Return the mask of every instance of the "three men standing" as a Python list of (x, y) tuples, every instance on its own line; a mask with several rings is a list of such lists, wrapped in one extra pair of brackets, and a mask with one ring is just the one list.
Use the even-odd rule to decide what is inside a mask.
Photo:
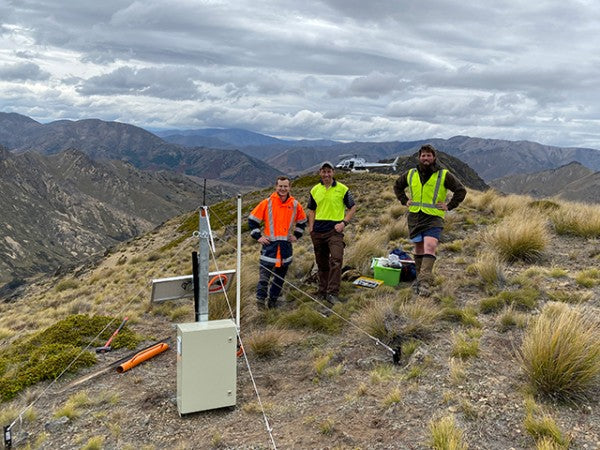
[(356, 211), (356, 206), (349, 188), (334, 179), (334, 165), (327, 161), (322, 163), (319, 172), (321, 182), (311, 189), (308, 206), (308, 227), (313, 244), (318, 271), (318, 277), (319, 283), (317, 296), (331, 304), (341, 301), (339, 295), (344, 249), (345, 245), (343, 240), (345, 227), (349, 224)]
[[(436, 258), (436, 250), (444, 224), (445, 212), (456, 208), (464, 199), (467, 191), (460, 181), (447, 170), (440, 167), (436, 160), (436, 150), (430, 143), (421, 147), (418, 154), (419, 162), (418, 167), (403, 173), (397, 180), (394, 186), (394, 190), (397, 197), (402, 204), (410, 207), (407, 219), (410, 240), (414, 243), (414, 256), (417, 272), (417, 280), (415, 284), (415, 289), (418, 294), (429, 295), (433, 279), (432, 272)], [(447, 190), (453, 191), (453, 195), (450, 201), (446, 203)], [(410, 198), (405, 193), (405, 188), (409, 188)]]
[[(249, 215), (248, 221), (251, 236), (262, 245), (260, 259), (259, 281), (257, 285), (256, 300), (259, 309), (270, 308), (276, 308), (286, 274), (292, 261), (292, 243), (302, 237), (307, 221), (306, 215), (300, 203), (290, 195), (290, 181), (288, 177), (282, 176), (276, 179), (275, 192), (258, 204)], [(261, 233), (260, 222), (264, 222), (264, 229)]]

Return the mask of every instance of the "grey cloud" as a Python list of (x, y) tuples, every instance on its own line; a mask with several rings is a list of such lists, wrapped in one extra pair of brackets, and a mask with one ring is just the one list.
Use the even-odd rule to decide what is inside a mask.
[(0, 79), (8, 81), (35, 81), (46, 80), (50, 78), (50, 74), (48, 72), (41, 70), (37, 64), (29, 62), (24, 63), (20, 63), (1, 65), (0, 68)]
[(34, 59), (39, 56), (38, 55), (36, 52), (26, 51), (21, 51), (19, 50), (14, 52), (15, 56), (16, 56), (22, 59), (27, 59), (29, 60)]
[(81, 95), (143, 95), (174, 100), (189, 99), (199, 99), (204, 96), (198, 89), (194, 81), (198, 71), (192, 69), (171, 67), (172, 68), (136, 69), (128, 67), (122, 67), (112, 72), (104, 75), (93, 77), (81, 83), (77, 90)]
[(336, 87), (329, 90), (330, 95), (334, 97), (364, 97), (377, 99), (383, 96), (402, 90), (409, 85), (406, 81), (400, 79), (398, 75), (388, 73), (372, 72), (365, 76), (357, 77), (352, 80), (346, 88), (342, 89)]

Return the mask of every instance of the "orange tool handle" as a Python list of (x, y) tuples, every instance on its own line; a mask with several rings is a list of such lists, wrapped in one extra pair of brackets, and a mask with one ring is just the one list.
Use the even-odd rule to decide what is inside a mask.
[(166, 343), (159, 343), (151, 347), (138, 353), (134, 357), (117, 367), (117, 372), (122, 373), (151, 358), (167, 350), (170, 346)]

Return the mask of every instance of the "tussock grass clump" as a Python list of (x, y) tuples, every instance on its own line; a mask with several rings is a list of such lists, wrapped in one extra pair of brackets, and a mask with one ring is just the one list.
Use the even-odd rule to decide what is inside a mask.
[(55, 290), (57, 292), (62, 292), (70, 289), (74, 289), (78, 287), (79, 286), (79, 282), (77, 280), (73, 279), (67, 279), (60, 282), (56, 285)]
[(440, 314), (440, 319), (451, 322), (457, 322), (462, 324), (468, 326), (480, 327), (481, 325), (477, 318), (477, 312), (473, 308), (467, 307), (463, 309), (452, 305), (448, 305), (443, 308)]
[(465, 206), (474, 208), (479, 211), (483, 212), (487, 212), (491, 211), (491, 206), (497, 199), (501, 198), (501, 194), (496, 191), (492, 189), (482, 192), (478, 191), (474, 191), (469, 189), (465, 200), (462, 205)]
[(11, 337), (12, 336), (16, 333), (15, 331), (9, 328), (5, 327), (0, 327), (0, 340)]
[(570, 442), (570, 438), (564, 436), (562, 432), (552, 417), (547, 414), (540, 418), (535, 418), (532, 414), (528, 414), (523, 423), (525, 430), (537, 441), (544, 439), (546, 445), (553, 444), (556, 446), (550, 448), (568, 449)]
[(90, 438), (89, 438), (87, 442), (82, 448), (82, 450), (102, 450), (104, 443), (105, 438), (102, 436), (95, 436)]
[(341, 326), (340, 319), (333, 315), (329, 317), (325, 317), (313, 309), (308, 305), (301, 305), (298, 309), (281, 315), (276, 321), (276, 325), (280, 327), (299, 329), (309, 329), (315, 331), (319, 331), (331, 334), (339, 333)]
[(394, 378), (394, 374), (395, 372), (394, 367), (388, 364), (380, 364), (370, 371), (370, 379), (371, 383), (376, 384), (386, 383)]
[(570, 235), (584, 237), (596, 237), (600, 236), (600, 206), (580, 203), (569, 203), (568, 208), (564, 208), (550, 215), (550, 219), (554, 227), (555, 231), (558, 235)]
[(450, 382), (454, 385), (458, 385), (462, 383), (466, 378), (466, 373), (465, 366), (464, 362), (460, 359), (450, 358), (448, 362), (449, 373), (448, 377)]
[(284, 346), (283, 343), (285, 331), (272, 328), (267, 328), (267, 329), (255, 332), (245, 340), (245, 344), (248, 349), (250, 349), (253, 354), (260, 358), (270, 358), (281, 354)]
[(582, 395), (597, 381), (600, 374), (600, 321), (590, 313), (561, 303), (548, 303), (523, 339), (519, 356), (520, 363), (531, 384), (536, 391), (552, 397), (563, 398), (576, 397)]
[(522, 213), (524, 211), (524, 205), (526, 205), (531, 198), (527, 196), (515, 194), (510, 194), (505, 196), (499, 196), (494, 199), (491, 205), (492, 210), (495, 215), (499, 217), (504, 217), (512, 215), (516, 213)]
[(353, 242), (348, 241), (348, 246), (345, 252), (344, 259), (344, 263), (356, 268), (361, 273), (366, 274), (370, 272), (371, 263), (373, 257), (378, 257), (386, 255), (385, 247), (387, 235), (378, 230), (375, 231), (369, 231), (364, 233)]
[(480, 301), (480, 310), (484, 313), (492, 313), (502, 309), (506, 304), (522, 310), (531, 310), (536, 306), (541, 293), (536, 289), (529, 287), (510, 291), (503, 291), (493, 297), (485, 298)]
[(398, 315), (406, 321), (400, 328), (400, 332), (403, 337), (425, 338), (432, 334), (435, 330), (435, 324), (442, 313), (439, 308), (429, 299), (420, 299), (413, 303), (401, 303), (396, 305), (395, 309)]
[(508, 216), (500, 223), (492, 228), (486, 233), (485, 238), (490, 245), (492, 250), (496, 252), (501, 259), (508, 262), (522, 261), (529, 262), (533, 262), (539, 259), (549, 243), (549, 233), (546, 227), (545, 220), (541, 215), (529, 214), (515, 214)]
[(600, 284), (600, 271), (596, 268), (590, 268), (580, 272), (576, 275), (575, 280), (578, 285), (588, 288), (590, 288)]
[(541, 211), (555, 211), (561, 208), (560, 204), (554, 201), (546, 199), (539, 200), (535, 200), (528, 203), (528, 207), (532, 207), (537, 209)]
[(383, 400), (383, 404), (386, 408), (401, 402), (402, 398), (402, 393), (401, 389), (397, 386), (392, 389), (392, 391), (387, 394)]
[(462, 332), (454, 333), (453, 331), (452, 336), (453, 343), (452, 344), (452, 356), (461, 358), (462, 360), (477, 356), (479, 353), (479, 341), (476, 339), (469, 336), (468, 333)]
[(593, 294), (589, 292), (570, 291), (561, 289), (557, 289), (555, 290), (550, 290), (546, 292), (547, 296), (551, 301), (560, 302), (571, 304), (579, 304), (584, 303), (588, 301), (592, 298)]
[(458, 253), (462, 252), (464, 244), (465, 244), (464, 240), (454, 240), (454, 241), (444, 244), (441, 245), (441, 249), (449, 252)]
[(515, 311), (513, 307), (511, 306), (504, 309), (504, 310), (498, 319), (498, 327), (501, 332), (505, 332), (513, 328), (517, 328), (521, 329), (526, 327), (528, 319), (526, 314), (519, 312)]
[(477, 274), (485, 286), (501, 286), (506, 282), (505, 267), (500, 257), (496, 254), (488, 252), (479, 255), (475, 263), (467, 267), (467, 273), (472, 273)]
[(407, 213), (408, 209), (407, 207), (399, 203), (395, 204), (389, 208), (389, 214), (391, 218), (395, 220), (402, 219), (405, 214)]
[(329, 418), (326, 419), (322, 421), (321, 421), (319, 425), (319, 429), (320, 433), (324, 435), (329, 436), (333, 434), (335, 430), (335, 423), (333, 419)]
[(525, 403), (526, 416), (523, 423), (525, 429), (536, 441), (536, 448), (541, 449), (567, 449), (570, 444), (571, 438), (564, 435), (554, 420), (551, 416), (542, 412), (541, 408), (537, 405), (532, 397), (526, 396)]
[(407, 223), (406, 221), (402, 221), (398, 222), (392, 222), (386, 227), (384, 232), (387, 236), (388, 241), (394, 241), (401, 238), (408, 238), (409, 234)]
[(399, 332), (398, 327), (390, 328), (390, 325), (396, 315), (394, 311), (394, 304), (393, 300), (389, 298), (383, 298), (373, 302), (362, 310), (357, 320), (359, 326), (373, 336), (385, 342), (389, 342), (398, 336)]
[(429, 445), (435, 450), (466, 450), (468, 447), (464, 440), (464, 433), (461, 429), (457, 427), (456, 422), (453, 416), (447, 416), (437, 420), (432, 420), (429, 424), (429, 430), (431, 434)]
[(548, 270), (548, 276), (552, 277), (553, 278), (563, 278), (567, 276), (569, 272), (565, 269), (558, 267), (553, 267)]

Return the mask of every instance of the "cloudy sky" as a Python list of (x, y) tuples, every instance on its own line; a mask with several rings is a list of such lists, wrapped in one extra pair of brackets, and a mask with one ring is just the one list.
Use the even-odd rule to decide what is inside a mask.
[(488, 138), (535, 141), (550, 145), (600, 147), (600, 2), (593, 0), (491, 0), (482, 2), (385, 0), (0, 0), (0, 111), (24, 114), (42, 122), (63, 119), (97, 118), (125, 122), (148, 128), (238, 127), (276, 136), (370, 141), (445, 138), (460, 134)]

